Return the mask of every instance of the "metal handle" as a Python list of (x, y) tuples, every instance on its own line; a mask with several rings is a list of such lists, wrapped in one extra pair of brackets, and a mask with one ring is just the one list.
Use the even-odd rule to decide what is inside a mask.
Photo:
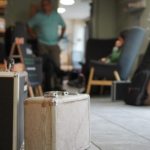
[(68, 95), (79, 95), (79, 93), (77, 92), (69, 92)]
[(58, 97), (58, 93), (55, 91), (51, 91), (49, 92), (45, 92), (44, 95), (45, 98), (54, 98)]
[(7, 67), (8, 71), (13, 71), (15, 62), (13, 58), (9, 58), (7, 64), (8, 62), (8, 67), (7, 65), (8, 69)]
[(60, 95), (66, 96), (69, 95), (79, 95), (79, 93), (75, 92), (59, 91), (51, 91), (49, 92), (45, 92), (44, 95), (45, 98), (57, 98), (59, 94)]
[(68, 94), (68, 92), (66, 91), (57, 91), (58, 95), (60, 95), (67, 96)]

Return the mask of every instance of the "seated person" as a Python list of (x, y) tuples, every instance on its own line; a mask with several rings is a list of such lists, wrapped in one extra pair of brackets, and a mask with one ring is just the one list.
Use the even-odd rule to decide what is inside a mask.
[(105, 58), (103, 58), (100, 60), (104, 63), (117, 63), (118, 60), (120, 56), (122, 47), (124, 43), (125, 36), (123, 35), (125, 34), (123, 33), (127, 31), (123, 31), (123, 32), (121, 32), (120, 36), (116, 42), (111, 54)]
[[(120, 56), (122, 47), (124, 43), (125, 39), (125, 37), (127, 34), (128, 30), (125, 30), (121, 32), (119, 37), (117, 41), (116, 42), (111, 54), (105, 58), (100, 59), (101, 62), (104, 63), (117, 63), (118, 60)], [(89, 76), (90, 69), (89, 64), (89, 62), (86, 62), (83, 66), (82, 71), (83, 72), (79, 74), (78, 79), (71, 81), (68, 82), (68, 85), (72, 86), (81, 87), (85, 85), (86, 83), (87, 85), (87, 80)]]

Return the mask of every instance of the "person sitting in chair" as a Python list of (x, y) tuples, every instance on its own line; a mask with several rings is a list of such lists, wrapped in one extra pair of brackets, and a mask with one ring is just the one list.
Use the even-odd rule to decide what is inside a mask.
[(104, 63), (117, 63), (118, 60), (120, 56), (122, 47), (124, 43), (126, 34), (127, 34), (127, 30), (125, 30), (121, 32), (120, 35), (120, 36), (116, 42), (111, 54), (105, 58), (103, 58), (100, 60)]
[[(128, 31), (129, 30), (123, 30), (120, 34), (120, 35), (118, 39), (115, 43), (115, 45), (113, 49), (111, 54), (105, 58), (101, 58), (100, 61), (103, 63), (111, 63), (109, 64), (117, 63), (118, 60), (120, 56), (122, 47), (124, 43), (126, 35), (127, 35)], [(90, 67), (89, 62), (87, 62), (83, 65), (82, 72), (79, 74), (78, 79), (71, 81), (68, 82), (68, 85), (73, 86), (80, 87), (84, 86), (87, 82), (86, 78), (87, 79), (88, 79), (90, 70)]]

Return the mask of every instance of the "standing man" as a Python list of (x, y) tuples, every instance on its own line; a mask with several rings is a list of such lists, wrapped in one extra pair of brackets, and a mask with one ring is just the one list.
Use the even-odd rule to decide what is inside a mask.
[[(43, 58), (43, 68), (44, 72), (51, 72), (52, 68), (50, 70), (50, 65), (49, 67), (46, 60), (47, 56), (55, 63), (57, 67), (60, 67), (60, 53), (61, 51), (58, 45), (59, 40), (62, 38), (66, 29), (66, 26), (62, 18), (58, 13), (53, 10), (53, 8), (52, 4), (50, 0), (42, 0), (41, 3), (41, 5), (42, 11), (36, 14), (27, 24), (28, 31), (31, 37), (38, 40), (38, 51), (39, 55)], [(58, 34), (58, 26), (60, 25), (62, 27), (60, 37)], [(50, 81), (48, 78), (48, 74), (45, 80), (47, 80), (46, 83), (48, 85)], [(49, 69), (49, 71), (46, 70)], [(48, 87), (47, 89), (49, 89)]]
[[(58, 45), (58, 41), (63, 37), (66, 27), (66, 26), (62, 18), (58, 13), (53, 10), (52, 4), (50, 0), (42, 0), (41, 3), (41, 5), (42, 11), (38, 13), (27, 23), (28, 27), (28, 30), (31, 37), (38, 40), (38, 43), (39, 55), (48, 54), (49, 54), (51, 58), (59, 68), (60, 65), (60, 59), (59, 57), (60, 53), (60, 49)], [(61, 34), (59, 37), (58, 32), (58, 27), (60, 24), (62, 28), (61, 30)], [(35, 33), (34, 34), (33, 28), (35, 29)]]

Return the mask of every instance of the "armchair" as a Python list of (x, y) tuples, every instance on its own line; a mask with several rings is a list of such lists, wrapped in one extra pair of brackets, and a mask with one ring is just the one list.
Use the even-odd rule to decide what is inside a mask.
[[(120, 80), (127, 80), (127, 78), (128, 78), (137, 56), (141, 46), (146, 33), (146, 30), (140, 27), (132, 27), (129, 31), (129, 32), (125, 40), (125, 42), (122, 49), (120, 57), (117, 64), (104, 64), (99, 61), (95, 61), (95, 60), (90, 61), (90, 67), (91, 67), (89, 79), (87, 88), (86, 93), (89, 94), (91, 89), (91, 86), (94, 85), (111, 86), (114, 79), (115, 80), (119, 81)], [(99, 78), (105, 78), (105, 80), (94, 80), (93, 77), (95, 76)]]

